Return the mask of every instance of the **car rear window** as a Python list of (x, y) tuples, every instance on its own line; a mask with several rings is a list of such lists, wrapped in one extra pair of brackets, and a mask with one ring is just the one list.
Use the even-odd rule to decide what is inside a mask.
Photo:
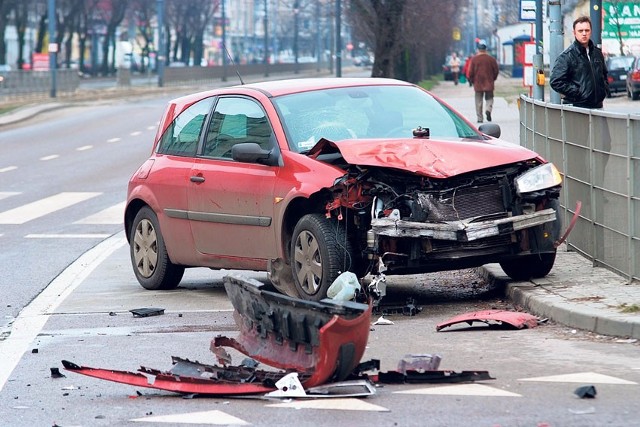
[(213, 102), (213, 98), (206, 98), (189, 107), (178, 116), (165, 131), (158, 146), (157, 153), (162, 154), (184, 156), (195, 156), (201, 131), (207, 117), (211, 110)]

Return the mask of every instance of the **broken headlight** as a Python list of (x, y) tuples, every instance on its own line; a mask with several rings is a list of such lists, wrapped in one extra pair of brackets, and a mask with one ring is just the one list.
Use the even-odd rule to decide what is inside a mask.
[(560, 173), (552, 163), (546, 163), (530, 170), (515, 179), (515, 184), (518, 195), (542, 190), (560, 185), (562, 181)]

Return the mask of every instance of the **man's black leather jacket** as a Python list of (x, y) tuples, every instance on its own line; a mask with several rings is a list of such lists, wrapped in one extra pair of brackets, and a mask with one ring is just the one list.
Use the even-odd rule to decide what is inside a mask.
[(564, 96), (563, 102), (579, 107), (588, 108), (602, 108), (604, 98), (609, 94), (607, 75), (608, 73), (602, 51), (589, 40), (589, 53), (587, 57), (587, 51), (578, 41), (574, 42), (558, 56), (551, 73), (550, 85), (555, 91)]

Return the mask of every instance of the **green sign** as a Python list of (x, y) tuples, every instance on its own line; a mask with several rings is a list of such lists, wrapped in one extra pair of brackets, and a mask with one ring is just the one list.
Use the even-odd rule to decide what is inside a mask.
[(604, 9), (604, 23), (602, 33), (602, 38), (612, 38), (617, 39), (619, 34), (623, 39), (634, 38), (640, 38), (640, 1), (603, 1), (602, 5)]

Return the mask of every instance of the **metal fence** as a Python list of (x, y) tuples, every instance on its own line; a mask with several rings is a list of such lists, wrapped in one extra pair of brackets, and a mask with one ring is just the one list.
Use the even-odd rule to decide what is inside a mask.
[[(51, 83), (51, 73), (48, 71), (31, 71), (17, 70), (4, 73), (0, 82), (0, 99), (4, 100), (25, 99), (42, 99), (50, 96), (52, 84)], [(56, 92), (57, 96), (64, 97), (73, 96), (78, 88), (80, 83), (80, 78), (77, 70), (69, 69), (61, 69), (56, 72)]]
[(558, 167), (564, 177), (563, 190), (561, 197), (562, 214), (566, 220), (573, 216), (577, 200), (582, 202), (582, 210), (574, 229), (567, 240), (568, 247), (579, 252), (599, 266), (603, 266), (627, 278), (629, 283), (640, 280), (640, 115), (627, 114), (585, 109), (537, 101), (522, 95), (520, 99), (520, 140), (522, 145), (537, 152)]

